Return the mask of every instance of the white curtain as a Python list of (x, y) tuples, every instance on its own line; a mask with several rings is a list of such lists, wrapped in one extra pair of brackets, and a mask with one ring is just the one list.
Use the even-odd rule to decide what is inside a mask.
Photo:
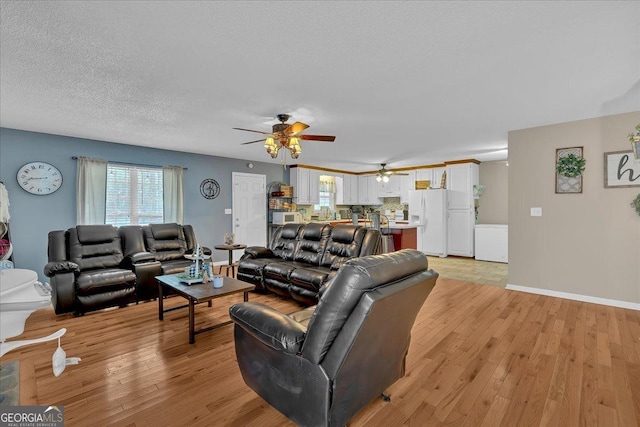
[(76, 205), (77, 217), (76, 221), (78, 225), (87, 224), (105, 224), (106, 196), (107, 161), (102, 159), (98, 159), (82, 157), (78, 157), (77, 162), (76, 201)]
[(183, 184), (183, 168), (175, 166), (163, 166), (163, 199), (164, 203), (163, 210), (164, 222), (174, 222), (179, 224), (183, 224), (184, 216), (183, 201), (184, 203)]

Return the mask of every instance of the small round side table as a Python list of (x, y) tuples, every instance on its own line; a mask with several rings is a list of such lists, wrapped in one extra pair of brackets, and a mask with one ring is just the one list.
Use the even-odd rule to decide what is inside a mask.
[(213, 247), (217, 250), (228, 250), (228, 266), (221, 266), (220, 273), (223, 267), (226, 267), (227, 275), (230, 267), (232, 273), (231, 277), (236, 278), (235, 269), (235, 265), (233, 261), (233, 251), (238, 250), (245, 249), (248, 245), (240, 244), (236, 244), (228, 245), (225, 244), (221, 245), (217, 245)]

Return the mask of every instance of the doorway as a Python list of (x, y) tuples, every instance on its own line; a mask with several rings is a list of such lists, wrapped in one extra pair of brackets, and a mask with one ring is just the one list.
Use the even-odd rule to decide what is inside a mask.
[[(248, 246), (266, 246), (267, 221), (266, 218), (267, 213), (266, 208), (266, 175), (232, 172), (232, 182), (233, 188), (232, 201), (233, 231), (235, 235), (235, 242), (239, 244), (244, 244)], [(233, 251), (234, 261), (237, 261), (242, 255), (243, 251)]]

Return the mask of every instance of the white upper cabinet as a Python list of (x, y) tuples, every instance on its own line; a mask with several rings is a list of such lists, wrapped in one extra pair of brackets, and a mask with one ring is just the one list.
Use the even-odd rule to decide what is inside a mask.
[(446, 185), (448, 190), (450, 190), (448, 198), (448, 209), (474, 209), (473, 186), (479, 183), (479, 168), (477, 164), (473, 163), (452, 164), (446, 167)]
[(375, 204), (376, 205), (381, 203), (378, 197), (378, 183), (374, 177), (376, 176), (368, 175), (366, 176), (358, 176), (358, 203), (361, 204), (371, 205)]
[(415, 181), (422, 181), (427, 180), (432, 181), (432, 169), (428, 168), (426, 169), (419, 169), (415, 170)]
[(415, 189), (415, 170), (411, 170), (405, 172), (409, 175), (399, 177), (401, 182), (400, 195), (400, 202), (403, 204), (409, 204), (409, 190)]
[(343, 177), (343, 197), (342, 204), (346, 204), (350, 205), (359, 203), (358, 175), (344, 174)]
[(320, 172), (317, 170), (310, 169), (309, 172), (309, 204), (319, 204), (320, 200), (319, 192), (319, 188)]
[(298, 205), (306, 205), (319, 203), (319, 172), (316, 170), (296, 167), (290, 169), (290, 182), (294, 189), (294, 196)]
[(401, 192), (401, 180), (402, 176), (395, 175), (391, 175), (386, 183), (382, 181), (378, 182), (374, 176), (374, 180), (378, 185), (377, 189), (378, 191), (377, 197), (399, 197)]
[(438, 189), (436, 188), (441, 188), (441, 184), (442, 176), (446, 169), (445, 167), (440, 167), (438, 168), (432, 168), (431, 171), (432, 175), (431, 184), (431, 188)]

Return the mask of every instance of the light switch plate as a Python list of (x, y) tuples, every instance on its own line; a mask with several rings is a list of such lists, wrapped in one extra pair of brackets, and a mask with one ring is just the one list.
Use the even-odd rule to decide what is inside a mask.
[(232, 213), (232, 209), (230, 208), (225, 208), (224, 213), (226, 215), (231, 215)]
[(542, 208), (540, 207), (531, 207), (531, 211), (530, 215), (533, 216), (542, 216)]

